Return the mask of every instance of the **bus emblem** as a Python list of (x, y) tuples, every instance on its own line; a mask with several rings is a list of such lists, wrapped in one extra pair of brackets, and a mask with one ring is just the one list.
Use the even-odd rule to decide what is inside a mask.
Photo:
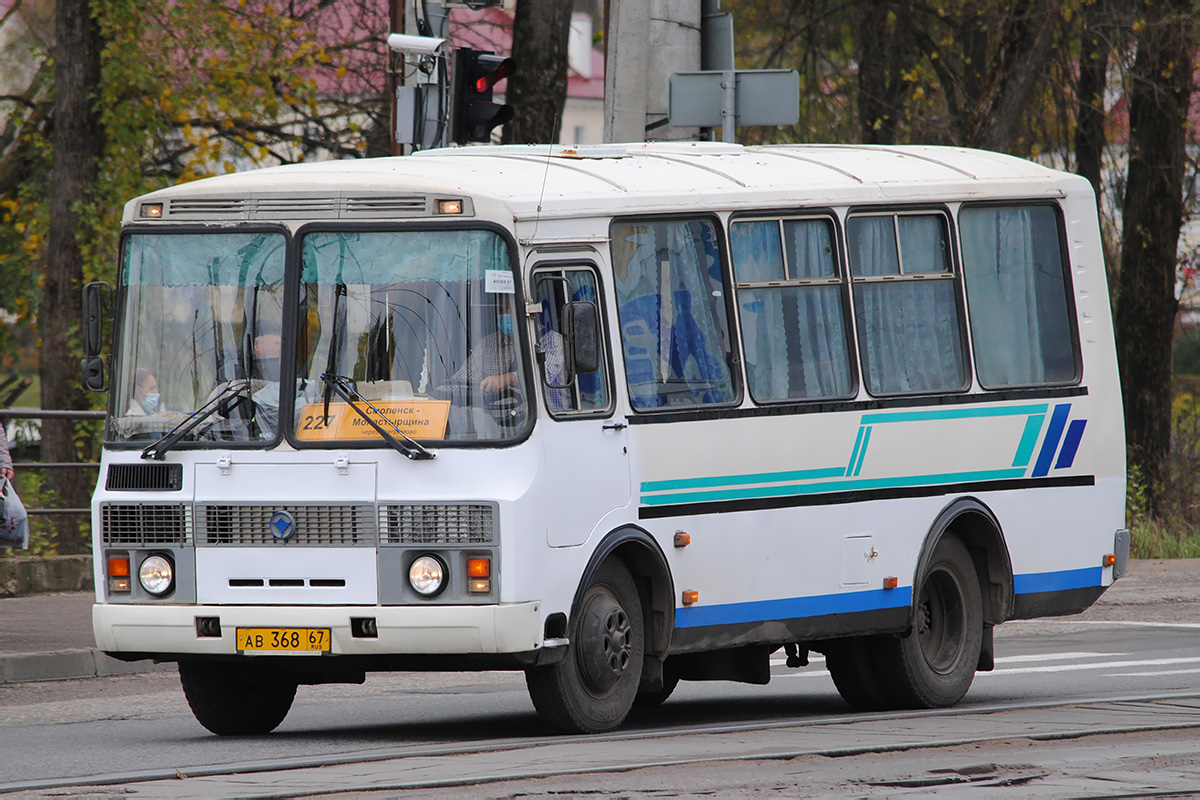
[(295, 523), (293, 516), (288, 512), (283, 509), (274, 513), (269, 520), (268, 527), (272, 536), (279, 540), (286, 540), (294, 533)]

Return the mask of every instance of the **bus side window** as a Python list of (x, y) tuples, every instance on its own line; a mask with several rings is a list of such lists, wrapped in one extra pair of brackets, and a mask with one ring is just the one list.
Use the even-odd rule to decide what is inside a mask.
[(873, 395), (962, 391), (968, 383), (961, 321), (946, 216), (927, 212), (852, 216), (846, 223), (847, 244), (854, 292), (855, 314), (866, 389)]
[(631, 405), (635, 411), (736, 403), (740, 398), (734, 379), (733, 357), (715, 223), (708, 219), (615, 221), (611, 228), (612, 258), (620, 324), (620, 334)]
[[(589, 266), (572, 266), (536, 272), (533, 277), (533, 296), (541, 305), (541, 311), (534, 317), (536, 331), (535, 348), (536, 360), (548, 410), (554, 415), (574, 412), (591, 413), (608, 410), (610, 404), (610, 393), (604, 354), (600, 354), (598, 367), (594, 371), (572, 375), (568, 372), (565, 348), (569, 345), (564, 330), (564, 307), (569, 303), (600, 303), (596, 274)], [(603, 350), (603, 336), (599, 344)]]
[(837, 266), (832, 220), (824, 218), (807, 219), (735, 221), (730, 228), (731, 252), (734, 266), (749, 390), (757, 403), (851, 397), (857, 389), (850, 353), (843, 281)]
[(987, 389), (1069, 383), (1079, 379), (1079, 369), (1072, 310), (1069, 305), (1070, 288), (1063, 256), (1058, 216), (1053, 206), (1045, 205), (964, 207), (959, 215), (968, 306), (979, 383)]

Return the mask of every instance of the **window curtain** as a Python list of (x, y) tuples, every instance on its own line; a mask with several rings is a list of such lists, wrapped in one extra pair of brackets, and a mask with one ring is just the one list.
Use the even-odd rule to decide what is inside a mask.
[[(918, 281), (902, 280), (884, 283), (856, 283), (855, 288), (856, 314), (867, 389), (875, 394), (960, 390), (966, 382), (953, 280)], [(847, 227), (853, 276), (858, 277), (899, 276), (900, 268), (893, 217), (853, 217)], [(907, 218), (903, 227), (906, 273), (945, 271), (945, 235), (941, 219), (934, 216), (935, 228), (917, 218)], [(937, 269), (939, 253), (943, 267)], [(929, 240), (935, 230), (936, 238)]]
[[(795, 304), (796, 320), (794, 357), (801, 369), (803, 385), (792, 389), (791, 396), (807, 398), (844, 396), (850, 393), (852, 386), (843, 304), (842, 287), (834, 285), (790, 288), (787, 292)], [(836, 273), (829, 225), (821, 220), (784, 224), (795, 278), (833, 277)]]
[(1041, 347), (1042, 335), (1036, 284), (1036, 262), (1030, 209), (1016, 208), (965, 209), (960, 216), (965, 277), (976, 351), (975, 357), (981, 383), (989, 388), (1042, 383), (1046, 379)]
[(632, 405), (637, 409), (727, 402), (732, 396), (731, 374), (726, 356), (729, 349), (728, 329), (723, 314), (723, 293), (713, 225), (702, 221), (677, 221), (648, 224), (614, 225), (613, 249), (622, 341)]
[[(773, 289), (745, 289), (738, 292), (741, 322), (749, 387), (752, 397), (759, 401), (786, 399), (790, 396), (789, 373), (788, 331), (784, 318), (784, 293)], [(781, 281), (785, 275), (778, 222), (770, 221), (736, 223), (732, 228), (731, 247), (738, 282)]]

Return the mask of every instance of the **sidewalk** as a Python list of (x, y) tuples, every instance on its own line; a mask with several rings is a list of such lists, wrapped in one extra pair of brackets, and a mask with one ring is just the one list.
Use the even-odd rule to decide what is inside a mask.
[[(173, 668), (148, 661), (120, 662), (96, 650), (91, 624), (91, 611), (94, 600), (93, 591), (48, 593), (17, 597), (0, 597), (0, 684), (30, 681), (83, 678)], [(1196, 575), (1200, 573), (1200, 559), (1165, 561), (1130, 561), (1130, 573), (1101, 598), (1097, 606), (1110, 606), (1111, 613), (1121, 606), (1137, 607), (1147, 602), (1171, 602), (1175, 604), (1197, 593)]]
[(0, 598), (0, 684), (30, 681), (69, 679), (110, 675), (164, 668), (149, 661), (127, 663), (111, 658), (96, 650), (90, 616), (95, 593), (88, 591), (55, 593)]

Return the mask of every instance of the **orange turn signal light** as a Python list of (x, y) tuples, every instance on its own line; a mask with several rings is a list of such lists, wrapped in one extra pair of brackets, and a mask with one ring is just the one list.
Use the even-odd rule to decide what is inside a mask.
[(1115, 565), (1117, 560), (1115, 554), (1107, 554), (1103, 556), (1102, 563), (1103, 567), (1110, 567)]
[(883, 588), (888, 590), (898, 588), (898, 576), (889, 576), (884, 578), (883, 583)]
[(682, 593), (682, 603), (686, 606), (697, 603), (699, 598), (699, 593), (695, 590), (684, 590)]
[(130, 577), (130, 560), (128, 556), (110, 556), (107, 560), (109, 577)]
[(691, 541), (690, 534), (683, 531), (676, 531), (674, 535), (674, 542), (673, 540), (674, 547), (679, 548), (685, 547), (689, 545)]
[(467, 559), (467, 574), (469, 578), (490, 578), (490, 558), (475, 557)]

